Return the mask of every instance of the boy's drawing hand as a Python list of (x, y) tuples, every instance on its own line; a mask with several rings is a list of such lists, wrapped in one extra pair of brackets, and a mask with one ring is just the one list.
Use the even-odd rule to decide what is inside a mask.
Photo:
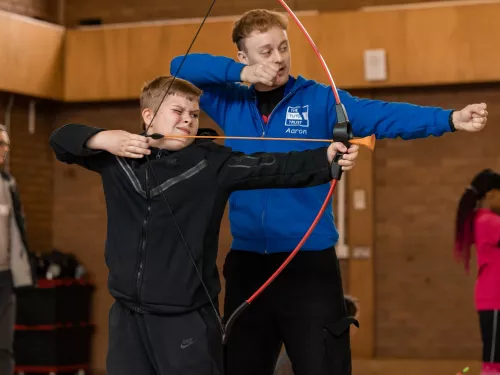
[(134, 134), (121, 130), (111, 130), (107, 131), (103, 131), (96, 134), (87, 141), (87, 148), (107, 151), (112, 154), (123, 157), (132, 158), (141, 158), (145, 155), (151, 154), (151, 150), (149, 148), (149, 138), (140, 135)]
[(351, 145), (348, 150), (344, 143), (338, 142), (333, 142), (329, 147), (327, 151), (327, 155), (329, 163), (332, 163), (334, 157), (337, 152), (341, 152), (344, 153), (343, 158), (338, 161), (338, 163), (342, 168), (343, 171), (351, 170), (355, 164), (355, 160), (358, 155), (359, 145)]

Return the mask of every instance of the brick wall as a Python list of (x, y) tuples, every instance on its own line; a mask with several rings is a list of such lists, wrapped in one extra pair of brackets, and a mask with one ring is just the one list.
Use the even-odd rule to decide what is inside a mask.
[[(94, 296), (93, 322), (97, 323), (97, 331), (95, 336), (93, 349), (94, 365), (98, 371), (104, 369), (108, 332), (107, 323), (108, 311), (112, 301), (106, 287), (107, 279), (107, 269), (104, 262), (104, 245), (106, 233), (106, 216), (104, 198), (99, 177), (94, 173), (75, 166), (68, 165), (55, 161), (54, 166), (54, 214), (53, 218), (54, 246), (62, 250), (74, 253), (89, 270), (98, 287)], [(139, 128), (139, 113), (135, 101), (124, 103), (90, 104), (67, 104), (59, 112), (54, 123), (55, 128), (67, 123), (76, 122), (88, 125), (110, 129), (121, 129), (133, 132), (137, 132)], [(222, 223), (220, 235), (220, 251), (218, 259), (219, 270), (222, 270), (223, 263), (231, 242), (227, 211)], [(204, 127), (208, 126), (220, 130), (207, 116), (202, 115), (201, 122)], [(342, 260), (343, 276), (345, 281), (347, 273), (347, 263)]]
[[(34, 134), (30, 134), (28, 128), (28, 119), (29, 97), (15, 96), (11, 114), (11, 137), (12, 149), (10, 157), (11, 163), (11, 172), (17, 180), (26, 216), (26, 223), (28, 230), (28, 240), (33, 251), (46, 251), (52, 248), (52, 214), (53, 198), (52, 193), (53, 187), (52, 172), (53, 164), (47, 141), (51, 131), (53, 120), (53, 114), (57, 106), (53, 103), (37, 100), (35, 130)], [(0, 92), (0, 123), (4, 123), (9, 96)]]
[(58, 23), (58, 5), (59, 1), (65, 1), (63, 0), (0, 0), (0, 10), (4, 10), (26, 16), (36, 18), (50, 22)]
[[(53, 172), (54, 186), (54, 208), (53, 227), (54, 233), (53, 242), (55, 247), (75, 254), (88, 270), (97, 287), (93, 297), (92, 321), (96, 324), (96, 329), (93, 344), (93, 365), (99, 370), (104, 370), (107, 346), (108, 326), (108, 313), (112, 300), (107, 290), (107, 270), (104, 260), (104, 247), (106, 232), (106, 216), (104, 200), (100, 179), (98, 175), (79, 167), (65, 164), (55, 161)], [(60, 111), (54, 124), (54, 128), (61, 126), (69, 122), (78, 122), (90, 125), (112, 129), (119, 128), (131, 131), (137, 130), (137, 112), (131, 103), (80, 105), (65, 105)]]
[[(104, 198), (100, 179), (97, 174), (75, 166), (66, 165), (56, 161), (54, 168), (54, 218), (53, 222), (54, 236), (54, 246), (61, 249), (75, 253), (82, 262), (89, 270), (93, 279), (98, 287), (94, 296), (93, 320), (97, 325), (97, 331), (94, 339), (93, 354), (95, 367), (99, 370), (104, 369), (107, 344), (107, 323), (108, 311), (112, 301), (107, 289), (107, 270), (104, 260), (104, 245), (106, 233), (106, 216)], [(140, 130), (139, 113), (136, 102), (100, 104), (68, 104), (60, 111), (54, 124), (55, 128), (70, 122), (76, 122), (109, 129), (122, 129), (132, 132), (136, 132)], [(221, 254), (217, 263), (221, 266), (230, 243), (230, 235), (226, 214), (220, 236)], [(203, 122), (206, 126), (208, 118), (203, 118)]]
[[(451, 257), (454, 211), (460, 194), (473, 174), (485, 166), (500, 169), (498, 148), (499, 128), (495, 126), (499, 119), (500, 86), (471, 86), (433, 89), (391, 90), (373, 91), (373, 97), (385, 100), (407, 101), (423, 105), (433, 104), (451, 108), (460, 108), (469, 102), (484, 101), (489, 103), (490, 125), (484, 134), (449, 134), (443, 137), (412, 141), (384, 140), (378, 142), (375, 154), (376, 172), (376, 347), (378, 356), (417, 358), (474, 358), (481, 354), (477, 320), (473, 307), (474, 274), (468, 278)], [(104, 202), (99, 178), (91, 172), (55, 162), (46, 142), (53, 128), (72, 121), (111, 128), (137, 129), (138, 117), (134, 102), (58, 106), (48, 102), (38, 101), (35, 135), (28, 133), (28, 98), (16, 96), (12, 116), (12, 141), (13, 145), (11, 170), (18, 180), (27, 218), (29, 240), (35, 251), (44, 251), (54, 247), (75, 253), (89, 269), (98, 286), (93, 317), (98, 326), (94, 349), (95, 364), (103, 369), (107, 340), (107, 313), (111, 300), (105, 286), (107, 277), (103, 256), (106, 222)], [(221, 264), (231, 239), (226, 217), (221, 232)], [(4, 93), (0, 97), (0, 118), (3, 122), (8, 97)]]
[[(385, 357), (430, 358), (476, 358), (481, 354), (477, 321), (473, 306), (474, 276), (467, 277), (452, 258), (452, 229), (455, 206), (461, 192), (471, 176), (486, 165), (500, 169), (498, 149), (499, 128), (494, 126), (500, 119), (495, 104), (500, 102), (500, 86), (464, 87), (375, 91), (370, 94), (379, 99), (411, 102), (423, 105), (436, 105), (452, 108), (461, 108), (470, 102), (485, 101), (490, 105), (490, 125), (485, 133), (476, 135), (457, 133), (438, 138), (411, 141), (383, 140), (378, 142), (375, 154), (376, 172), (376, 337), (377, 355)], [(96, 295), (95, 320), (99, 331), (94, 352), (98, 366), (103, 366), (107, 331), (107, 310), (111, 301), (105, 287), (107, 274), (102, 255), (106, 223), (103, 198), (98, 177), (82, 169), (56, 163), (54, 167), (54, 246), (76, 253), (90, 269), (100, 287)], [(57, 126), (72, 121), (110, 128), (137, 129), (138, 115), (134, 103), (66, 105), (57, 118)], [(221, 265), (230, 241), (226, 217), (221, 232)], [(346, 269), (343, 261), (344, 280)], [(209, 120), (202, 118), (204, 125)]]
[(409, 141), (395, 140), (379, 141), (375, 152), (376, 174), (376, 243), (375, 247), (376, 281), (376, 341), (377, 355), (389, 357), (424, 358), (480, 358), (479, 326), (473, 305), (474, 270), (468, 278), (452, 256), (454, 215), (459, 197), (475, 173), (486, 167), (500, 170), (499, 138), (500, 134), (500, 85), (425, 89), (391, 90), (375, 92), (373, 97), (384, 100), (405, 101), (423, 105), (433, 105), (460, 109), (469, 103), (485, 101), (489, 104), (490, 119), (488, 129), (480, 134), (461, 133), (449, 134), (443, 137)]

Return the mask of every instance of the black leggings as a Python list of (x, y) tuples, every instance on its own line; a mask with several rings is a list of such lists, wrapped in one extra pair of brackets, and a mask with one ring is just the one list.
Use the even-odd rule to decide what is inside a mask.
[(483, 345), (483, 362), (488, 363), (500, 363), (500, 310), (485, 310), (483, 311), (479, 311), (479, 317), (481, 333)]

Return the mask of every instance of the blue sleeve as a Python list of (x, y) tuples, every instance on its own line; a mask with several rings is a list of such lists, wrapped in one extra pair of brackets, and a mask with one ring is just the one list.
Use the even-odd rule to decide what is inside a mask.
[[(450, 116), (453, 110), (447, 110), (437, 107), (429, 107), (400, 102), (386, 102), (378, 100), (364, 99), (352, 96), (347, 92), (342, 90), (338, 90), (341, 103), (344, 104), (355, 137), (364, 137), (375, 133), (376, 139), (391, 138), (401, 138), (407, 140), (412, 139), (425, 138), (431, 136), (439, 136), (452, 131), (450, 124)], [(333, 120), (332, 129), (336, 122), (335, 103), (334, 97), (331, 88), (329, 98), (331, 114)]]
[(200, 105), (202, 110), (223, 130), (225, 130), (226, 121), (225, 120), (227, 111), (231, 101), (238, 97), (238, 93), (242, 88), (239, 83), (241, 71), (245, 65), (223, 56), (216, 56), (208, 54), (196, 53), (186, 55), (182, 55), (174, 58), (171, 62), (170, 73), (188, 81), (192, 83), (204, 91), (200, 99)]
[(241, 72), (245, 65), (227, 57), (200, 53), (194, 53), (175, 57), (171, 62), (170, 69), (171, 74), (183, 79), (187, 80), (201, 88), (206, 85), (234, 83), (235, 82), (241, 82), (240, 76)]

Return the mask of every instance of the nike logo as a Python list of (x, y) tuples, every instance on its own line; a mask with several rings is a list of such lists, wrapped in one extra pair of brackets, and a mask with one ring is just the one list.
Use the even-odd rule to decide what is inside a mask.
[(193, 338), (188, 338), (190, 339), (184, 339), (181, 343), (180, 348), (183, 349), (184, 349), (190, 346), (196, 342)]

